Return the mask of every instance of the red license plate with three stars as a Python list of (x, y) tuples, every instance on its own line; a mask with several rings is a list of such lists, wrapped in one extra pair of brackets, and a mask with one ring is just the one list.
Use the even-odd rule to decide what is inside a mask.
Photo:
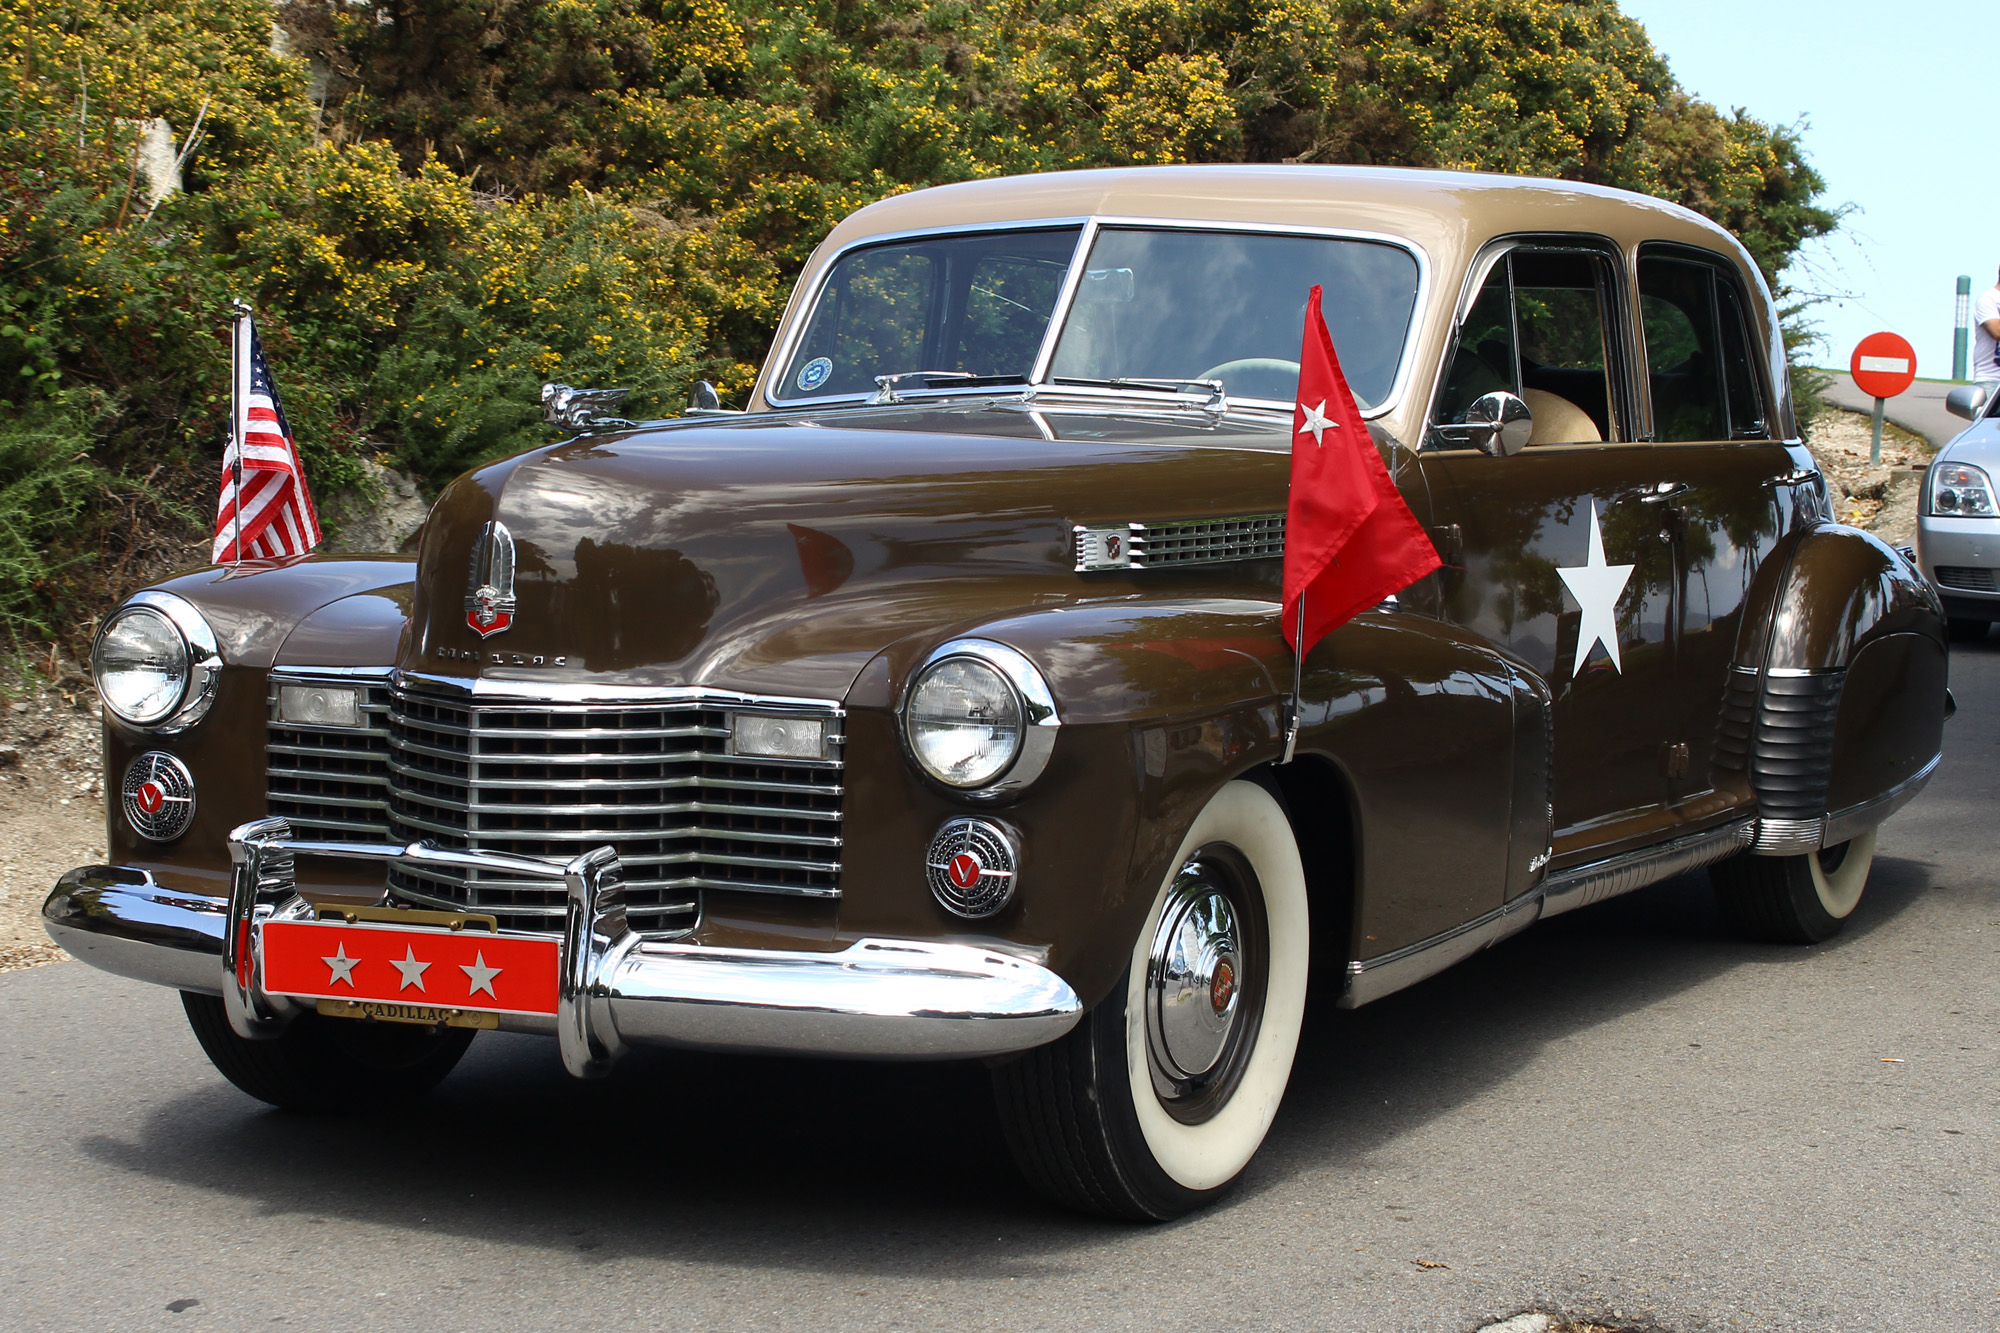
[(414, 929), (373, 921), (269, 921), (262, 926), (263, 987), (269, 994), (499, 1013), (547, 1015), (557, 1012), (559, 948), (556, 940), (469, 930)]

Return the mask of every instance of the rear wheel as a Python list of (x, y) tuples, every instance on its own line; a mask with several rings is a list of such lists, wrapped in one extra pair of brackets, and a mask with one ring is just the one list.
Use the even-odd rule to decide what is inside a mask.
[(995, 1069), (995, 1096), (1013, 1154), (1031, 1185), (1060, 1202), (1089, 1212), (1134, 1220), (1167, 1220), (1204, 1205), (1235, 1182), (1265, 1139), (1289, 1079), (1302, 1016), (1309, 958), (1306, 886), (1299, 853), (1284, 810), (1268, 791), (1246, 780), (1228, 783), (1198, 815), (1134, 943), (1127, 972), (1117, 987), (1063, 1039)]
[(1948, 620), (1948, 631), (1951, 641), (1966, 643), (1981, 642), (1987, 637), (1991, 621), (1953, 617)]
[(1750, 939), (1789, 943), (1818, 943), (1838, 933), (1861, 899), (1874, 858), (1877, 830), (1871, 829), (1851, 840), (1807, 855), (1783, 857), (1740, 855), (1711, 868), (1710, 875), (1722, 912), (1737, 931)]
[(323, 1017), (309, 1012), (296, 1017), (278, 1038), (251, 1042), (231, 1029), (221, 998), (183, 991), (182, 1002), (195, 1037), (218, 1071), (248, 1095), (284, 1109), (300, 1111), (347, 1111), (389, 1108), (422, 1097), (451, 1072), (469, 1046), (475, 1030)]

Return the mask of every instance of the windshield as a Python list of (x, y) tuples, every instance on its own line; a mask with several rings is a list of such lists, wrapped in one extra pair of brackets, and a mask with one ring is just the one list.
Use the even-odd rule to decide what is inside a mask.
[[(1230, 396), (1290, 403), (1296, 392), (1300, 338), (1309, 288), (1323, 286), (1323, 310), (1347, 379), (1364, 409), (1383, 402), (1393, 386), (1415, 309), (1420, 268), (1411, 252), (1394, 244), (1350, 238), (1107, 226), (1096, 234), (1062, 325), (1047, 379), (1091, 384), (1221, 379)], [(872, 394), (877, 376), (898, 375), (897, 391), (1027, 383), (1034, 369), (1076, 252), (1079, 227), (972, 233), (893, 242), (850, 250), (834, 264), (800, 341), (770, 393), (773, 402)]]
[[(775, 400), (874, 393), (876, 376), (926, 371), (1006, 382), (1025, 382), (1031, 373), (1076, 249), (1080, 227), (1041, 231), (961, 234), (893, 243), (850, 251), (835, 264), (804, 335), (771, 395)], [(922, 388), (922, 379), (911, 379), (903, 388)]]
[(1296, 395), (1300, 341), (1309, 289), (1316, 283), (1324, 288), (1322, 306), (1345, 376), (1364, 409), (1384, 401), (1394, 382), (1415, 305), (1419, 269), (1412, 254), (1398, 246), (1346, 239), (1242, 233), (1105, 229), (1096, 240), (1079, 295), (1066, 320), (1051, 371), (1051, 378), (1221, 379), (1230, 396), (1291, 402)]

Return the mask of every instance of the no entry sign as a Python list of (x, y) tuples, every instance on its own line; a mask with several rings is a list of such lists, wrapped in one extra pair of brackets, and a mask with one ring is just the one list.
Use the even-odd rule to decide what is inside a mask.
[(1850, 371), (1855, 384), (1862, 392), (1879, 399), (1900, 395), (1910, 387), (1916, 376), (1916, 358), (1912, 345), (1899, 335), (1886, 331), (1869, 334), (1858, 343), (1851, 358)]

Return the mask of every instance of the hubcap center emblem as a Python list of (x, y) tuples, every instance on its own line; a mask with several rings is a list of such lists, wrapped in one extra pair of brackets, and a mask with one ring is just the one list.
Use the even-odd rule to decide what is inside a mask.
[(954, 884), (961, 889), (970, 889), (979, 882), (983, 868), (977, 856), (970, 852), (961, 852), (952, 857), (948, 865), (948, 872)]

